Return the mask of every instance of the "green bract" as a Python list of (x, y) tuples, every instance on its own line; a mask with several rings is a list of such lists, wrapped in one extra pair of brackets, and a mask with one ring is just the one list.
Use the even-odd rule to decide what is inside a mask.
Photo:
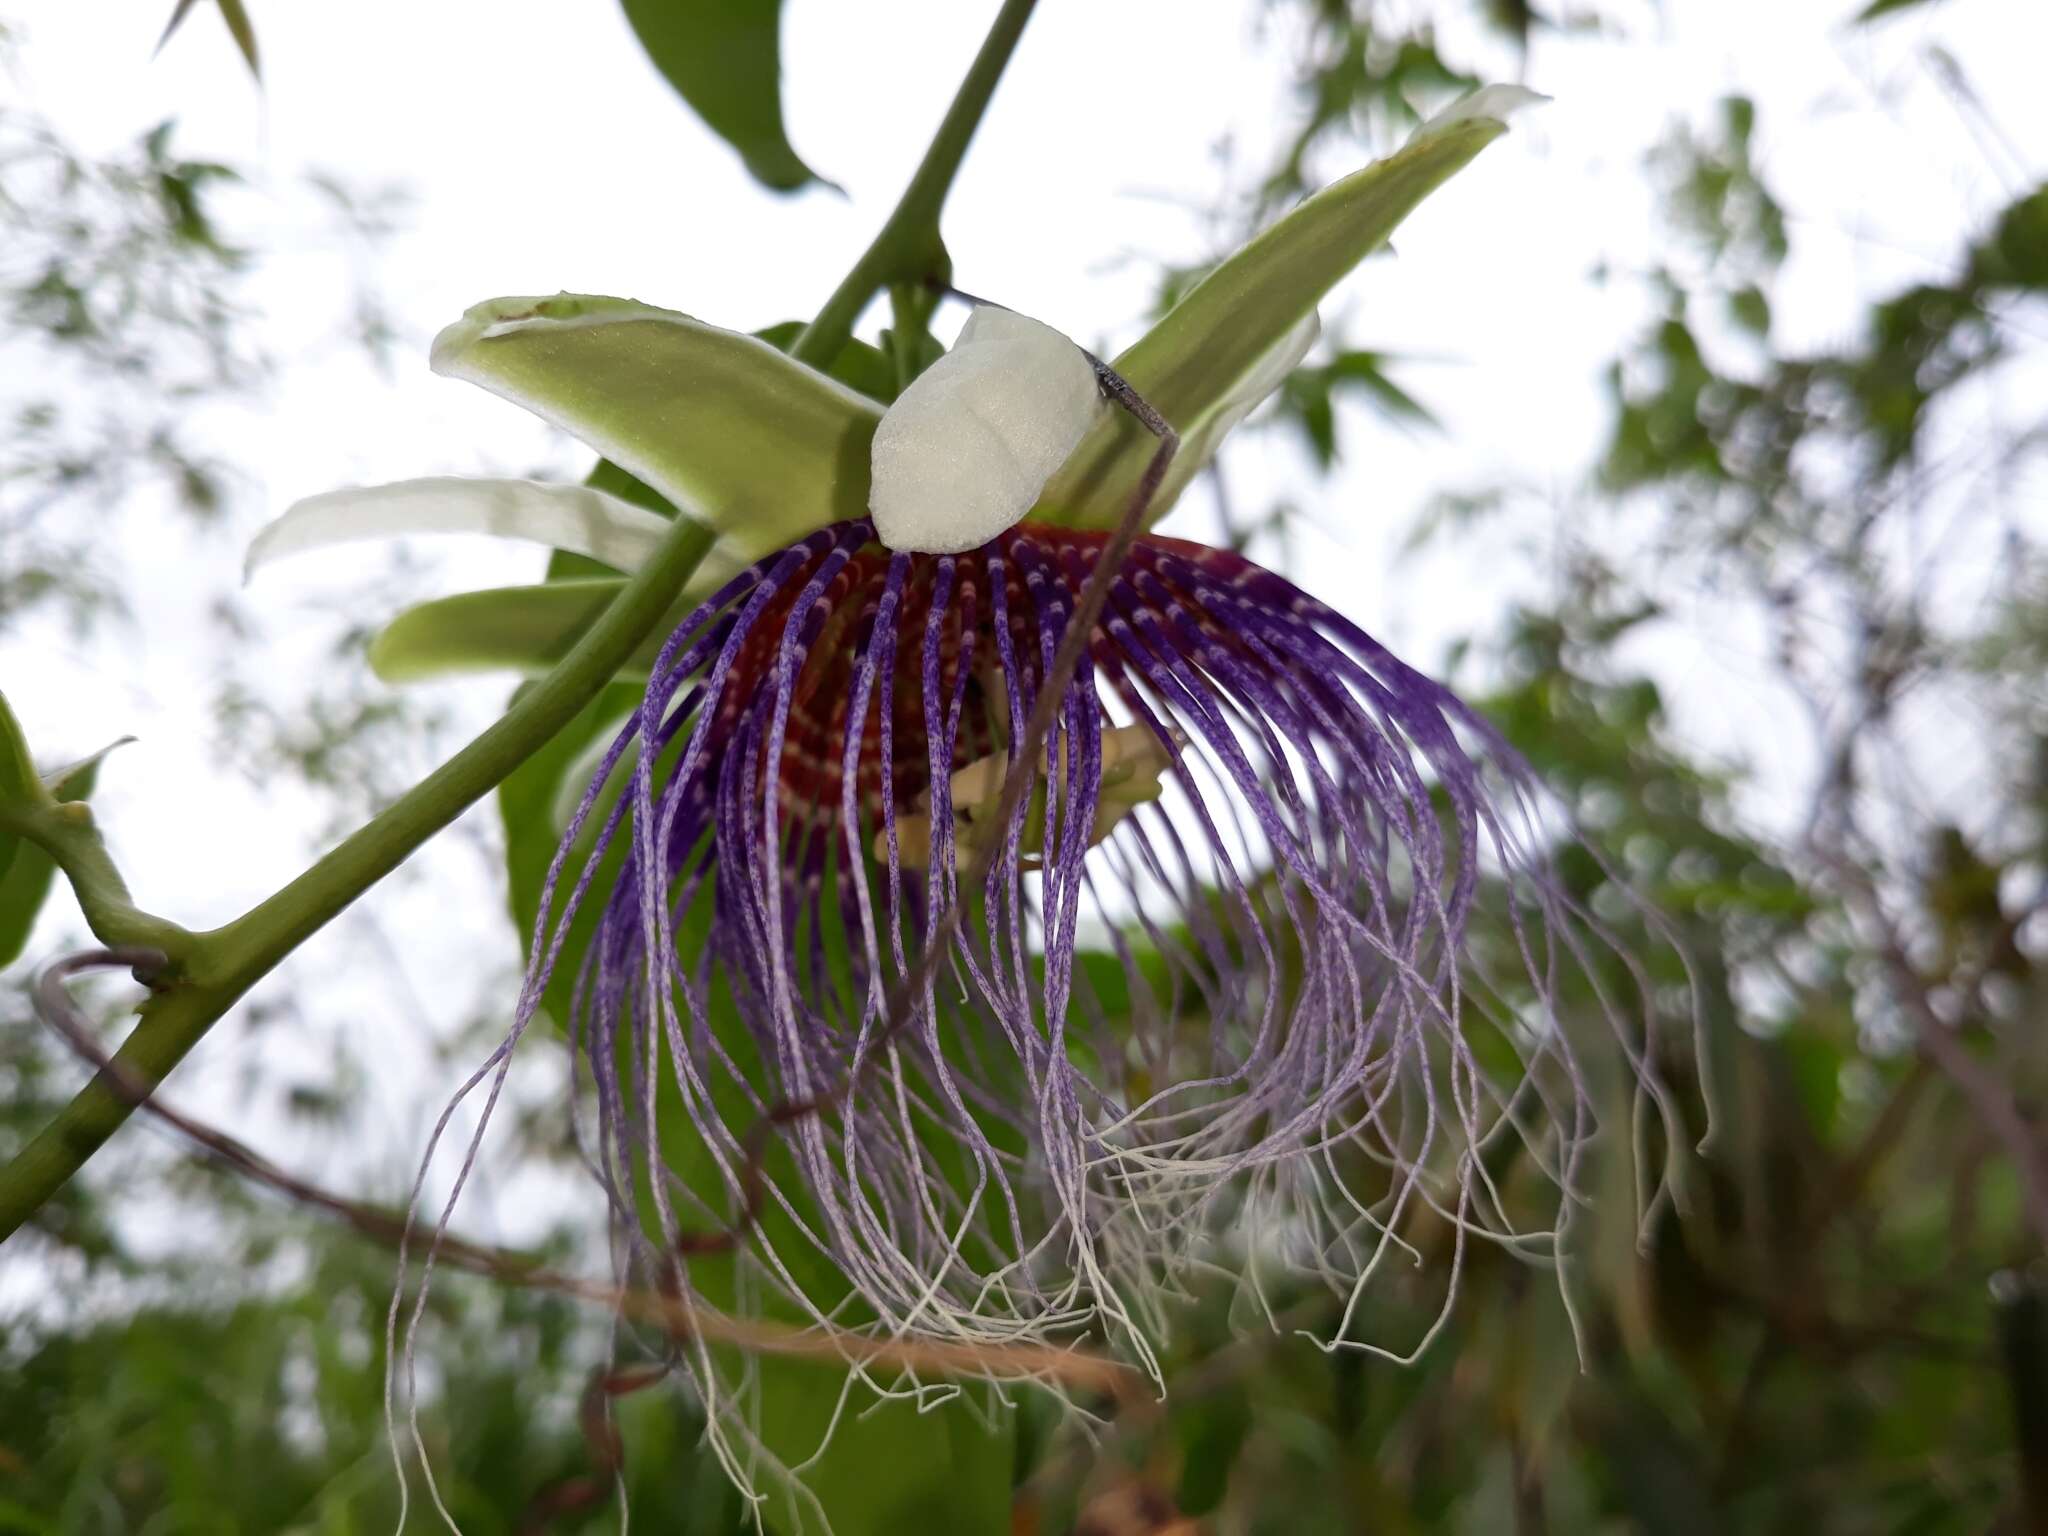
[(562, 295), (551, 298), (507, 298), (481, 303), (435, 338), (431, 364), (437, 372), (478, 384), (571, 433), (685, 511), (709, 522), (744, 562), (761, 557), (824, 525), (865, 513), (868, 493), (868, 448), (883, 411), (878, 405), (758, 338), (703, 323), (683, 314), (623, 299)]
[[(457, 594), (414, 606), (398, 616), (373, 639), (368, 655), (373, 669), (383, 680), (399, 683), (464, 672), (513, 672), (534, 677), (554, 666), (625, 585), (621, 578), (589, 577)], [(644, 674), (674, 624), (665, 620), (634, 656), (627, 670)], [(678, 622), (694, 596), (687, 591), (672, 618)]]

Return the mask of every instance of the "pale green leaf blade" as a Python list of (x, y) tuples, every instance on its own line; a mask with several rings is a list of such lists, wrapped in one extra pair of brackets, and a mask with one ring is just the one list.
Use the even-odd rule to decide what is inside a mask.
[[(1400, 150), (1317, 193), (1211, 271), (1151, 331), (1115, 360), (1113, 367), (1181, 433), (1185, 446), (1151, 512), (1155, 520), (1215, 450), (1225, 429), (1256, 405), (1261, 387), (1278, 383), (1314, 335), (1306, 330), (1319, 300), (1370, 254), (1381, 247), (1408, 213), (1506, 130), (1500, 118), (1466, 116), (1429, 125)], [(1155, 446), (1148, 433), (1119, 412), (1099, 424), (1048, 486), (1036, 517), (1079, 526), (1110, 527), (1120, 517)]]
[(823, 526), (867, 512), (869, 447), (882, 407), (758, 339), (633, 300), (563, 295), (552, 298), (503, 298), (476, 306), (435, 340), (432, 365), (441, 373), (477, 384), (567, 430), (679, 507), (717, 528), (729, 552), (744, 562), (772, 552)]
[(476, 533), (527, 541), (591, 558), (618, 571), (631, 572), (655, 549), (669, 525), (668, 519), (587, 485), (518, 480), (430, 477), (376, 486), (341, 489), (299, 500), (255, 535), (246, 554), (244, 579), (277, 560), (340, 544), (412, 534)]
[(772, 189), (790, 192), (820, 179), (795, 152), (788, 139), (781, 106), (779, 29), (781, 0), (623, 0), (628, 21), (651, 60), (701, 119), (739, 152), (751, 176)]

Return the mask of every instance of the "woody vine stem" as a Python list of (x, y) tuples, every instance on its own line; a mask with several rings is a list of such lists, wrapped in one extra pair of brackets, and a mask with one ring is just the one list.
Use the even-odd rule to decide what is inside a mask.
[[(0, 1173), (0, 1242), (31, 1218), (126, 1120), (138, 1101), (130, 1084), (157, 1085), (240, 998), (275, 966), (545, 745), (607, 684), (664, 615), (712, 544), (713, 532), (692, 520), (678, 519), (653, 554), (561, 661), (472, 742), (283, 888), (219, 929), (196, 933), (137, 909), (96, 831), (75, 806), (0, 807), (0, 830), (23, 837), (45, 850), (71, 883), (90, 926), (102, 943), (161, 958), (136, 972), (151, 989), (136, 1026), (114, 1057)], [(883, 227), (790, 350), (797, 361), (823, 368), (841, 351), (866, 304), (890, 285), (940, 286), (951, 276), (939, 225), (946, 196), (1037, 0), (1005, 0), (926, 152)]]

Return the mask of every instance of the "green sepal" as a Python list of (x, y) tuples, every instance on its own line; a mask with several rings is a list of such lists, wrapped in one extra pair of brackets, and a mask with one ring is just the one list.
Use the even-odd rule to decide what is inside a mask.
[[(457, 594), (415, 605), (398, 614), (371, 640), (367, 657), (376, 676), (389, 683), (416, 682), (454, 674), (507, 671), (535, 677), (555, 666), (627, 583), (623, 577), (582, 577), (533, 585), (495, 588)], [(644, 676), (667, 638), (695, 602), (687, 593), (653, 630), (621, 671)]]
[[(1420, 134), (1401, 150), (1323, 189), (1209, 272), (1153, 329), (1115, 360), (1112, 366), (1180, 432), (1184, 445), (1149, 513), (1154, 522), (1213, 454), (1225, 430), (1258, 403), (1243, 386), (1263, 374), (1286, 372), (1272, 365), (1299, 344), (1321, 298), (1388, 238), (1411, 210), (1506, 130), (1502, 120), (1469, 118)], [(1127, 413), (1107, 413), (1045, 489), (1033, 518), (1074, 526), (1108, 528), (1119, 520), (1157, 444)]]
[(788, 357), (760, 338), (710, 325), (676, 312), (617, 298), (560, 295), (550, 298), (507, 297), (477, 305), (435, 339), (431, 360), (436, 371), (480, 385), (574, 435), (674, 505), (718, 529), (721, 550), (742, 565), (867, 509), (869, 446), (882, 409), (875, 401)]
[(45, 788), (35, 770), (25, 734), (4, 695), (0, 693), (0, 805), (37, 808), (47, 802)]
[(772, 190), (791, 191), (821, 180), (798, 156), (787, 138), (781, 107), (779, 29), (781, 0), (623, 0), (624, 11), (639, 41), (660, 72), (704, 122), (738, 151), (751, 176)]

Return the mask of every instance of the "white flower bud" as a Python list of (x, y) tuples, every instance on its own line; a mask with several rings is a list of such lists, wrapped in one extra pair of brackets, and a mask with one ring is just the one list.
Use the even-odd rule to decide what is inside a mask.
[(909, 386), (884, 415), (873, 440), (870, 506), (879, 540), (893, 550), (955, 554), (976, 548), (1020, 521), (1105, 407), (1091, 361), (1071, 340), (1038, 321), (990, 305), (975, 308), (954, 347)]

